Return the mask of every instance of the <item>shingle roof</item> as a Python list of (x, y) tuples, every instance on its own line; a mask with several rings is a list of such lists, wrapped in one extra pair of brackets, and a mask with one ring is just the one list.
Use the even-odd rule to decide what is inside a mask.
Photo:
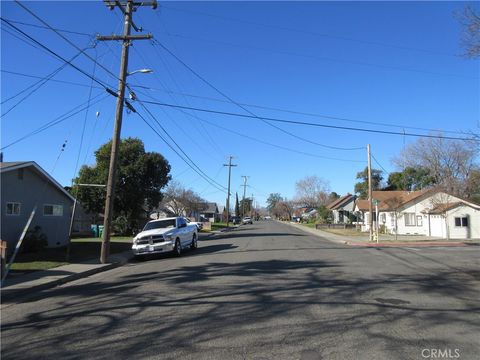
[(355, 196), (351, 194), (346, 194), (346, 195), (335, 200), (326, 206), (330, 210), (334, 210), (342, 207), (347, 203), (351, 201)]
[[(379, 201), (378, 207), (380, 211), (389, 211), (394, 210), (407, 203), (425, 194), (428, 190), (422, 190), (418, 191), (372, 191), (372, 198)], [(368, 200), (357, 200), (356, 205), (359, 210), (365, 211), (369, 211), (369, 204)]]

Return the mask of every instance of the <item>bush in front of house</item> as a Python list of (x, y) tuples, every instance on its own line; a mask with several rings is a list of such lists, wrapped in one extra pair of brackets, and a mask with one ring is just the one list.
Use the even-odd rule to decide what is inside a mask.
[(48, 239), (46, 235), (42, 231), (41, 227), (37, 225), (33, 230), (29, 230), (26, 234), (22, 244), (22, 252), (27, 253), (38, 252), (48, 246)]

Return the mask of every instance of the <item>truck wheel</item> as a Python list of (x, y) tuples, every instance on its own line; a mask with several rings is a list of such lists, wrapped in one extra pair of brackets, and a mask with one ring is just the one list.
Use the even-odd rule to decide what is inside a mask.
[(192, 242), (190, 248), (193, 250), (197, 249), (198, 245), (197, 242), (197, 238), (196, 234), (193, 234)]
[(175, 243), (174, 252), (176, 256), (180, 256), (182, 252), (180, 241), (179, 239), (176, 239)]

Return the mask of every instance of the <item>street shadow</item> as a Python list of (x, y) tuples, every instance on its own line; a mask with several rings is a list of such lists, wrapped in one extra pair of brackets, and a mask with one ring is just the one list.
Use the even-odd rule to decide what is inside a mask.
[[(302, 351), (306, 341), (312, 343), (315, 339), (348, 338), (361, 333), (359, 347), (375, 346), (380, 328), (386, 358), (400, 358), (402, 347), (418, 346), (417, 334), (440, 328), (458, 326), (466, 330), (478, 329), (479, 304), (477, 284), (453, 271), (417, 274), (377, 274), (368, 276), (347, 271), (345, 264), (323, 260), (269, 259), (263, 260), (232, 262), (225, 261), (183, 265), (161, 271), (149, 266), (148, 271), (127, 274), (114, 281), (105, 280), (91, 283), (74, 285), (49, 291), (49, 307), (15, 321), (4, 320), (2, 324), (2, 355), (6, 358), (53, 357), (60, 348), (63, 358), (88, 358), (107, 353), (109, 358), (146, 358), (150, 357), (179, 358), (178, 350), (201, 354), (207, 359), (213, 350), (200, 345), (218, 343), (238, 356), (243, 351), (239, 343), (254, 331), (257, 342), (251, 342), (245, 358), (252, 358), (280, 346), (284, 357), (293, 358)], [(388, 330), (397, 324), (406, 325), (413, 334), (411, 339), (399, 337), (395, 330)], [(204, 247), (204, 254), (231, 249), (231, 243)], [(320, 356), (328, 358), (327, 346), (314, 347)], [(356, 351), (353, 344), (343, 343), (343, 347)], [(330, 347), (338, 347), (338, 341), (331, 341)], [(55, 337), (46, 331), (55, 328)], [(440, 340), (449, 343), (447, 335)]]

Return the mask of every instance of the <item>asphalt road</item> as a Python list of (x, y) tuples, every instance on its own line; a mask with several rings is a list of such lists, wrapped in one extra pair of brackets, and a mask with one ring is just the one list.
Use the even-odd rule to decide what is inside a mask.
[(2, 311), (2, 359), (305, 359), (435, 359), (439, 358), (478, 359), (480, 352), (480, 284), (479, 247), (437, 248), (386, 248), (382, 249), (351, 247), (330, 242), (284, 224), (270, 221), (243, 226), (232, 232), (200, 243), (198, 250), (185, 253), (181, 258), (159, 257), (143, 262), (136, 262), (43, 292), (38, 297), (4, 307)]

